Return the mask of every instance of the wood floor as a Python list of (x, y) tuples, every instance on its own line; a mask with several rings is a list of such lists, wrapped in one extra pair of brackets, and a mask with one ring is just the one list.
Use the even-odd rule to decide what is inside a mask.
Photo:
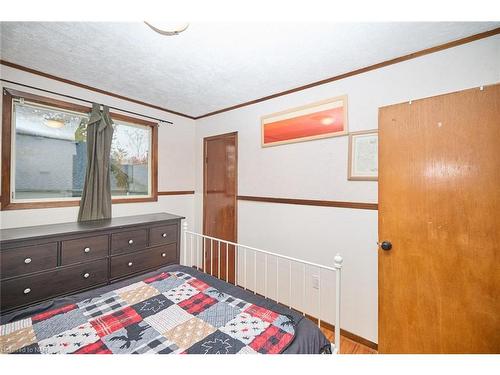
[[(356, 342), (346, 337), (341, 335), (341, 354), (377, 354), (377, 351), (362, 344)], [(329, 328), (322, 327), (321, 330), (325, 335), (330, 342), (334, 341), (334, 335), (333, 331), (328, 329)]]

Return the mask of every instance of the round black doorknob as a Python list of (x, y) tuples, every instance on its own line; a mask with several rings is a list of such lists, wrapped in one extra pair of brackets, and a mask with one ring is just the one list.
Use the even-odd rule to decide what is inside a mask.
[(381, 244), (381, 247), (382, 249), (388, 251), (386, 250), (391, 250), (392, 248), (392, 243), (387, 241), (383, 241)]

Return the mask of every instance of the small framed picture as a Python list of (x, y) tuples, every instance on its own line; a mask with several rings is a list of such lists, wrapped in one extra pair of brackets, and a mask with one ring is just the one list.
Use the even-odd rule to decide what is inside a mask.
[(369, 181), (374, 181), (378, 180), (378, 130), (370, 130), (366, 131), (354, 132), (349, 134), (348, 176), (348, 180)]

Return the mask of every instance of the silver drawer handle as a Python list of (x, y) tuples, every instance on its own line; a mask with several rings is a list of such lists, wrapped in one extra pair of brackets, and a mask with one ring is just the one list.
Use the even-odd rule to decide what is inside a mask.
[(85, 247), (84, 249), (84, 253), (89, 253), (91, 250), (91, 248), (89, 247)]
[(166, 232), (165, 234), (164, 232), (162, 235), (163, 238), (166, 238), (167, 236)]
[(85, 273), (83, 276), (83, 278), (87, 279), (88, 277), (89, 279), (90, 274), (89, 273)]
[(23, 293), (25, 294), (29, 294), (31, 291), (31, 289), (29, 288), (25, 288), (27, 289), (24, 289)]
[(161, 255), (162, 257), (166, 257), (166, 253), (162, 253)]
[(128, 262), (128, 267), (134, 266), (133, 265), (133, 263), (132, 262)]
[(131, 238), (128, 242), (129, 245), (132, 245), (134, 242)]
[(24, 261), (25, 264), (28, 264), (32, 262), (32, 259), (28, 257), (28, 259), (27, 257)]

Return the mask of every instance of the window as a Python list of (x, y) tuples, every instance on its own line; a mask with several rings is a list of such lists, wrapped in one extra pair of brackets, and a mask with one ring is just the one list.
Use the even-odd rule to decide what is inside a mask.
[(114, 128), (113, 139), (111, 149), (111, 187), (113, 196), (133, 196), (150, 195), (151, 191), (150, 177), (151, 173), (150, 168), (151, 163), (150, 156), (150, 151), (152, 143), (152, 133), (150, 128), (146, 127), (118, 121), (114, 121)]
[[(86, 129), (89, 119), (90, 108), (22, 93), (14, 93), (10, 91), (4, 101), (4, 111), (12, 110), (3, 116), (3, 139), (3, 146), (11, 147), (8, 153), (3, 151), (2, 169), (10, 167), (8, 173), (3, 170), (2, 176), (8, 176), (9, 183), (2, 182), (2, 209), (45, 207), (77, 205), (81, 196), (85, 177), (87, 156)], [(114, 130), (111, 151), (111, 188), (114, 203), (156, 200), (156, 129), (155, 124), (121, 115), (113, 114)], [(10, 132), (4, 128), (10, 126)]]

